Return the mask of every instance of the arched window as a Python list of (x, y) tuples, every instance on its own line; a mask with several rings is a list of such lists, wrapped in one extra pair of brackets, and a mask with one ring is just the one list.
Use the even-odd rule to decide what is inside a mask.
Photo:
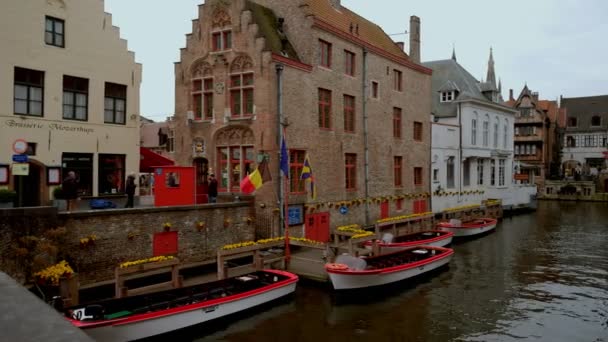
[(218, 181), (218, 191), (225, 192), (240, 192), (240, 181), (255, 169), (254, 137), (251, 130), (247, 128), (235, 127), (229, 127), (218, 132), (215, 139), (216, 151), (216, 173)]
[(508, 141), (508, 120), (505, 120), (505, 122), (503, 132), (504, 136), (503, 137), (503, 148), (506, 149), (507, 149)]
[(210, 64), (204, 61), (200, 61), (194, 63), (191, 69), (191, 110), (194, 114), (194, 120), (209, 120), (213, 119), (213, 82), (212, 68)]
[(598, 115), (594, 115), (591, 120), (591, 126), (601, 126), (601, 117)]
[(231, 19), (228, 13), (223, 8), (219, 8), (212, 14), (213, 22), (212, 20), (211, 43), (211, 51), (215, 52), (228, 50), (232, 48), (232, 40)]
[(494, 125), (493, 136), (493, 147), (496, 148), (498, 147), (499, 128), (499, 120), (498, 117), (495, 121)]
[(488, 146), (489, 144), (489, 115), (486, 114), (484, 119), (483, 126), (483, 146)]
[(478, 115), (475, 111), (472, 121), (471, 132), (471, 145), (475, 146), (477, 142), (477, 127), (478, 119)]
[(254, 83), (253, 62), (248, 56), (242, 55), (239, 56), (232, 62), (230, 70), (230, 94), (231, 116), (234, 118), (246, 117), (254, 114)]

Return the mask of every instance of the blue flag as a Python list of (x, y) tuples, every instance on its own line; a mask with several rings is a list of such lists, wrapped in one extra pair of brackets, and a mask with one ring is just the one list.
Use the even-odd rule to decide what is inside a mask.
[(280, 165), (280, 168), (286, 178), (289, 178), (289, 158), (288, 151), (286, 146), (285, 137), (283, 136), (281, 143)]

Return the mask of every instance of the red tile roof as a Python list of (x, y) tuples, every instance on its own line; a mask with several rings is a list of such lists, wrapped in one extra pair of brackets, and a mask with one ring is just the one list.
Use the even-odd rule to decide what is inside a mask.
[[(341, 10), (338, 10), (331, 5), (328, 0), (307, 0), (311, 14), (319, 19), (328, 23), (346, 33), (351, 34), (368, 43), (399, 57), (408, 58), (406, 53), (377, 25), (342, 6)], [(358, 25), (358, 35), (356, 30)], [(351, 24), (353, 28), (351, 32)]]

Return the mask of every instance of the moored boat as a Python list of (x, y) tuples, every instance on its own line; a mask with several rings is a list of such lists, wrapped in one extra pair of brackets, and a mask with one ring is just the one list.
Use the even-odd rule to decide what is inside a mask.
[(443, 266), (451, 260), (453, 253), (452, 249), (442, 247), (420, 246), (382, 255), (365, 258), (357, 258), (347, 255), (338, 257), (335, 263), (326, 264), (325, 268), (328, 273), (335, 290), (358, 289), (388, 284), (410, 278)]
[(165, 291), (150, 294), (102, 301), (68, 308), (64, 310), (67, 319), (97, 341), (127, 341), (145, 338), (188, 327), (222, 317), (254, 307), (293, 293), (298, 279), (297, 275), (287, 272), (275, 270), (265, 270), (204, 284)]
[[(430, 246), (443, 247), (449, 245), (452, 241), (453, 233), (447, 231), (437, 230), (426, 231), (400, 236), (393, 239), (392, 234), (389, 239), (384, 239), (377, 242), (383, 253), (388, 253), (413, 247), (420, 246)], [(373, 241), (368, 241), (363, 244), (367, 248), (372, 248)]]
[(442, 230), (452, 232), (454, 235), (454, 237), (460, 237), (471, 236), (484, 233), (492, 230), (496, 228), (497, 223), (497, 219), (487, 218), (481, 218), (466, 222), (462, 222), (459, 220), (452, 219), (450, 222), (442, 222), (437, 224), (437, 227)]

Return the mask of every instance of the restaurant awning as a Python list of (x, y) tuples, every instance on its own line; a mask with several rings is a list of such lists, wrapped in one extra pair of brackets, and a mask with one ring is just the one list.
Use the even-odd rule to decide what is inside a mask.
[(151, 173), (154, 171), (154, 167), (163, 166), (168, 166), (176, 164), (174, 161), (159, 154), (149, 149), (144, 147), (140, 147), (140, 172), (145, 173)]

